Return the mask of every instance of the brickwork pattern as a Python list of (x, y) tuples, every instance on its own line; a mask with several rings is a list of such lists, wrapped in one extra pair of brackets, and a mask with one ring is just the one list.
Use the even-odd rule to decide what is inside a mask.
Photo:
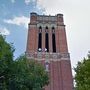
[[(31, 13), (29, 26), (28, 31), (28, 36), (27, 43), (26, 54), (28, 58), (33, 58), (45, 66), (45, 62), (48, 61), (49, 65), (49, 71), (48, 73), (50, 78), (50, 82), (48, 86), (45, 86), (45, 90), (73, 90), (73, 82), (71, 69), (70, 56), (69, 56), (67, 43), (66, 32), (63, 18), (63, 14), (58, 14), (54, 16), (40, 15), (35, 14), (37, 13)], [(45, 47), (45, 29), (46, 25), (48, 27), (49, 41), (49, 52), (47, 53), (44, 51)], [(42, 28), (42, 52), (38, 52), (38, 34), (40, 25)], [(55, 35), (56, 47), (56, 51), (55, 53), (51, 52), (53, 51), (52, 48), (52, 27), (56, 28), (55, 29)]]

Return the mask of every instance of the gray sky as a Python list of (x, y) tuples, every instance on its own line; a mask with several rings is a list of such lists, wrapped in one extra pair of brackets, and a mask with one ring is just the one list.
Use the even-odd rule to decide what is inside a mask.
[(89, 26), (90, 22), (90, 0), (38, 0), (40, 1), (39, 4), (40, 5), (45, 8), (46, 11), (45, 14), (54, 14), (54, 15), (58, 13), (60, 13), (64, 14), (64, 21), (66, 26), (67, 38), (69, 50), (71, 57), (72, 67), (76, 65), (77, 61), (79, 61), (83, 59), (83, 58), (87, 56), (87, 54), (90, 49), (90, 24)]
[(20, 54), (26, 50), (27, 32), (28, 29), (26, 28), (30, 20), (29, 15), (30, 12), (35, 11), (39, 14), (42, 14), (43, 12), (43, 7), (45, 10), (44, 14), (50, 15), (54, 15), (60, 13), (62, 13), (64, 16), (64, 21), (66, 26), (67, 38), (67, 39), (69, 50), (71, 57), (72, 67), (76, 65), (77, 62), (81, 60), (85, 57), (86, 57), (88, 52), (90, 49), (90, 24), (90, 0), (0, 0), (0, 33), (7, 35), (8, 35), (7, 38), (8, 41), (13, 43), (14, 41), (14, 45), (16, 49), (15, 54), (16, 57), (20, 55)]

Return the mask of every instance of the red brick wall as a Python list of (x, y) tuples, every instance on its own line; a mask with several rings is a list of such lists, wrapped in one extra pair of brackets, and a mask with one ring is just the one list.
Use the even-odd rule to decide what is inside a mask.
[[(68, 60), (63, 60), (59, 59), (59, 61), (57, 60), (49, 60), (50, 62), (49, 70), (50, 84), (47, 86), (45, 86), (45, 90), (73, 90), (73, 82), (71, 68), (70, 59)], [(56, 53), (68, 53), (68, 49), (66, 37), (65, 26), (63, 22), (63, 15), (59, 14), (61, 15), (57, 15), (57, 24), (56, 22), (57, 27), (55, 29), (56, 45)], [(31, 15), (31, 20), (28, 32), (27, 48), (26, 52), (30, 52), (33, 53), (37, 52), (38, 54), (37, 48), (38, 50), (38, 35), (37, 20), (37, 14), (34, 13), (34, 15)], [(49, 30), (49, 50), (50, 52), (48, 53), (52, 52), (52, 32), (50, 27)], [(42, 33), (42, 48), (45, 49), (45, 28), (43, 28)], [(42, 59), (41, 63), (45, 66), (45, 62), (46, 58), (43, 56), (42, 55)]]
[(36, 52), (37, 50), (37, 48), (38, 44), (37, 46), (38, 42), (37, 44), (38, 40), (38, 36), (36, 35), (38, 35), (37, 31), (35, 27), (31, 27), (29, 31), (28, 29), (28, 35), (27, 48), (27, 52)]
[(60, 29), (58, 30), (59, 32), (59, 48), (61, 53), (68, 53), (68, 49), (67, 45), (66, 34), (64, 27), (62, 28), (64, 29)]
[(72, 74), (71, 73), (70, 61), (63, 60), (61, 61), (51, 61), (50, 64), (50, 73), (49, 71), (50, 78), (50, 82), (49, 86), (46, 86), (45, 90), (73, 90)]

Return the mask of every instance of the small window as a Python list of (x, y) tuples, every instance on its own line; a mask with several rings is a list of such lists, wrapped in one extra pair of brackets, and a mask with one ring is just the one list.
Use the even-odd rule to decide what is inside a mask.
[(45, 64), (45, 69), (48, 73), (49, 69), (49, 63), (47, 61)]

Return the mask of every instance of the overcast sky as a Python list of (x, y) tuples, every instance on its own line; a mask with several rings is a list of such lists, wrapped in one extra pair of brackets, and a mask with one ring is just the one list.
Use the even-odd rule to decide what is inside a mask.
[(67, 36), (68, 46), (71, 58), (72, 67), (76, 65), (77, 62), (81, 60), (85, 57), (86, 57), (88, 52), (90, 49), (90, 0), (0, 0), (0, 33), (6, 35), (8, 43), (9, 42), (14, 43), (14, 45), (16, 49), (15, 53), (15, 57), (17, 57), (21, 54), (25, 52), (26, 48), (27, 32), (27, 25), (30, 20), (29, 19), (30, 12), (36, 12), (39, 14), (55, 15), (59, 13), (62, 13), (64, 16), (64, 20), (66, 27)]

